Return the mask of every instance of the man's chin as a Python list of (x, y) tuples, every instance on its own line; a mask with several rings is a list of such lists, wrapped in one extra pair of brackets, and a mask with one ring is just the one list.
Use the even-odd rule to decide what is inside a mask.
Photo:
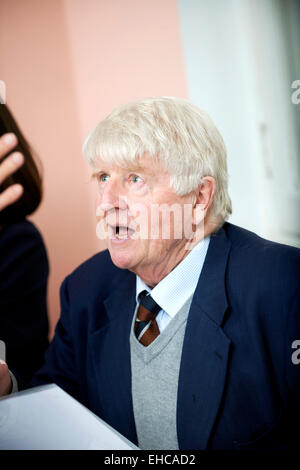
[(134, 265), (135, 264), (133, 260), (132, 254), (123, 252), (117, 252), (109, 247), (109, 251), (110, 253), (111, 259), (114, 265), (121, 269), (131, 269)]

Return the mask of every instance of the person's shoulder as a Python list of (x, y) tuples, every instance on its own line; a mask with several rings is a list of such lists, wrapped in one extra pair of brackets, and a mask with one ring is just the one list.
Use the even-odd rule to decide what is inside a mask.
[(233, 250), (259, 254), (265, 258), (270, 256), (270, 260), (274, 256), (285, 256), (288, 261), (288, 259), (292, 260), (299, 261), (300, 257), (300, 249), (296, 247), (263, 238), (257, 234), (249, 230), (230, 223), (226, 222), (223, 227), (229, 240), (230, 240)]
[(74, 293), (79, 292), (96, 292), (100, 290), (103, 292), (109, 291), (116, 281), (117, 282), (120, 277), (128, 275), (129, 271), (116, 267), (111, 260), (111, 258), (108, 250), (106, 250), (99, 252), (92, 256), (81, 264), (70, 274), (69, 274), (65, 280), (67, 282), (69, 290)]
[[(98, 252), (80, 264), (70, 275), (70, 277), (82, 276), (83, 275), (92, 273), (96, 270), (100, 275), (104, 268), (106, 273), (120, 270), (116, 267), (111, 260), (110, 253), (109, 255), (109, 250), (105, 249), (105, 250)], [(100, 273), (99, 272), (99, 268), (101, 268)]]
[(300, 280), (300, 249), (296, 247), (291, 246), (266, 239), (251, 231), (227, 222), (224, 225), (224, 230), (231, 245), (231, 266), (235, 266), (247, 277), (254, 274), (261, 279), (265, 277), (276, 280), (281, 285), (291, 283), (291, 287)]
[(47, 252), (41, 234), (35, 225), (26, 219), (23, 219), (7, 225), (0, 231), (0, 292), (3, 298), (13, 293), (20, 295), (34, 286), (44, 285), (47, 279), (49, 272), (49, 266)]
[(0, 243), (2, 247), (7, 246), (8, 250), (10, 245), (16, 247), (16, 244), (20, 243), (24, 245), (28, 244), (44, 245), (44, 241), (42, 236), (39, 230), (34, 223), (24, 218), (16, 221), (12, 223), (6, 224), (0, 231)]
[(24, 218), (12, 223), (5, 225), (0, 231), (0, 240), (1, 254), (6, 257), (10, 253), (14, 256), (22, 256), (26, 253), (40, 252), (47, 259), (47, 255), (44, 241), (40, 232), (34, 223)]

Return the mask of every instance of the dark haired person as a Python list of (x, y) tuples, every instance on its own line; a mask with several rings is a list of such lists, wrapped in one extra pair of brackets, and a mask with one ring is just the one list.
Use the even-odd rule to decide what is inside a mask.
[(48, 345), (48, 323), (46, 299), (48, 272), (48, 260), (43, 240), (37, 228), (25, 218), (34, 212), (40, 204), (42, 193), (42, 181), (30, 147), (6, 104), (0, 104), (0, 281), (0, 340), (4, 341), (6, 346), (6, 360), (9, 364), (10, 369), (20, 382), (29, 380), (34, 373), (43, 363), (45, 350)]

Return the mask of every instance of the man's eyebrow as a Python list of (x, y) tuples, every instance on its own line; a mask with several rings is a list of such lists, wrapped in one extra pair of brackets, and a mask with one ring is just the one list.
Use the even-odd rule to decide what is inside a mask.
[(100, 172), (101, 174), (102, 170), (100, 169), (94, 169), (93, 171), (92, 169), (91, 177), (90, 175), (91, 180), (95, 179)]
[[(146, 176), (150, 176), (150, 177), (155, 175), (155, 173), (153, 170), (153, 168), (146, 168), (140, 165), (132, 165), (132, 166), (124, 168), (125, 171), (135, 173), (135, 172), (143, 174)], [(97, 176), (101, 173), (105, 173), (105, 170), (97, 168), (96, 168), (94, 169), (93, 169), (90, 177), (91, 181), (92, 181), (97, 178)]]

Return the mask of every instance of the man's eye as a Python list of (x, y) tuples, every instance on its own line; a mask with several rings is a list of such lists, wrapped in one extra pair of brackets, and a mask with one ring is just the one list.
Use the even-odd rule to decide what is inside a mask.
[(101, 174), (99, 178), (100, 182), (106, 182), (108, 180), (109, 176), (106, 174)]
[(137, 175), (132, 175), (131, 179), (133, 183), (137, 183), (142, 181), (142, 178)]

